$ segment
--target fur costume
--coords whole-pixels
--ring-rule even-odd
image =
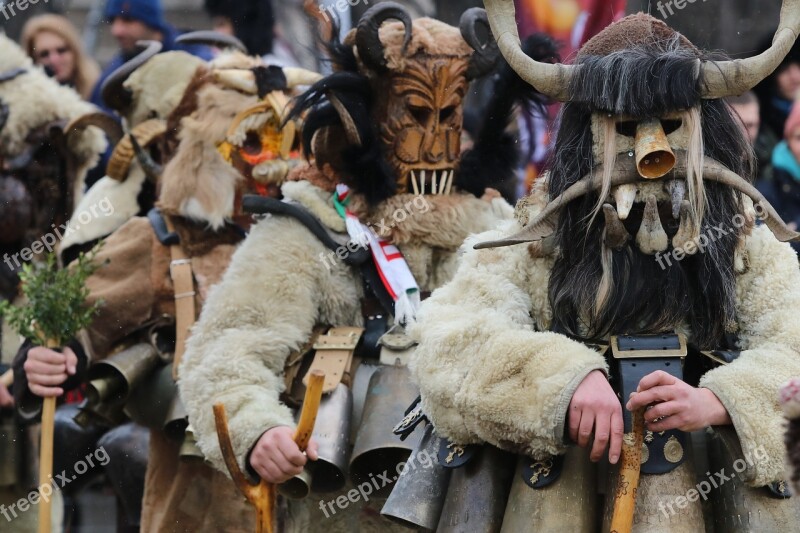
[[[0,222],[3,235],[0,246],[7,257],[31,245],[66,222],[83,193],[85,175],[97,162],[106,145],[103,134],[89,117],[98,117],[96,108],[82,100],[74,90],[60,85],[32,63],[29,57],[14,43],[0,34],[0,179],[4,209]],[[0,289],[6,298],[14,297],[16,281],[12,271],[21,268],[18,259],[0,266]]]
[[[162,215],[171,221],[183,252],[191,260],[195,306],[198,315],[212,286],[218,282],[245,233],[247,219],[241,216],[241,195],[246,192],[266,192],[280,184],[291,163],[296,127],[293,121],[281,130],[282,106],[288,101],[290,88],[306,79],[315,80],[316,74],[265,67],[259,59],[231,52],[206,65],[191,64],[191,69],[177,69],[176,76],[190,75],[183,83],[184,90],[158,102],[146,89],[122,92],[123,107],[132,118],[150,106],[154,107],[147,114],[163,115],[165,133],[159,144],[166,163],[157,176],[160,194],[157,204]],[[80,341],[91,366],[148,337],[148,328],[156,321],[176,316],[175,289],[171,275],[171,247],[161,241],[148,217],[134,216],[108,236],[96,260],[109,262],[87,281],[91,302],[102,301],[99,313]],[[158,423],[151,427],[141,515],[142,531],[172,530],[177,526],[183,531],[250,531],[255,516],[229,479],[197,458],[186,459],[179,456],[182,440],[170,438]],[[174,55],[162,58],[139,57],[136,61],[146,63],[123,83],[134,89],[140,83],[161,72],[180,56]],[[159,380],[160,370],[141,379],[140,390]],[[83,407],[85,413],[99,412],[99,407],[88,402]],[[15,366],[21,367],[27,355],[20,352]],[[260,174],[260,168],[284,170]],[[132,423],[108,431],[127,430]],[[146,402],[158,403],[157,397],[147,397]],[[125,461],[123,454],[111,460]],[[259,144],[246,144],[254,138]]]
[[[740,354],[734,361],[704,373],[698,386],[712,390],[728,411],[733,425],[714,430],[730,447],[731,461],[763,452],[764,459],[748,462],[739,479],[756,488],[784,479],[781,411],[776,400],[779,386],[800,372],[800,355],[797,350],[800,304],[798,259],[786,241],[798,238],[752,187],[752,154],[721,97],[757,80],[792,43],[800,30],[800,3],[786,1],[772,56],[748,63],[714,62],[663,22],[643,14],[632,15],[608,27],[582,47],[573,66],[538,63],[519,53],[511,3],[500,0],[486,2],[493,31],[505,56],[521,76],[542,91],[564,102],[551,171],[529,200],[520,203],[516,221],[467,242],[463,260],[453,280],[427,300],[411,333],[420,343],[410,366],[422,392],[422,406],[440,434],[457,443],[486,443],[540,460],[565,453],[570,445],[566,411],[577,388],[592,370],[610,371],[605,357],[587,344],[606,343],[610,335],[684,333],[692,346],[709,351],[723,345],[734,332]],[[642,476],[634,531],[696,531],[703,527],[679,517],[664,519],[654,508],[667,476]],[[765,527],[777,515],[748,517],[748,525],[759,530]],[[780,503],[791,523],[796,520],[797,502]],[[766,226],[754,227],[753,203],[765,217]],[[657,151],[649,143],[660,138]]]
[[[412,20],[403,9],[391,2],[371,8],[342,45],[336,40],[329,44],[336,72],[315,84],[296,102],[295,115],[308,110],[303,135],[307,151],[315,157],[308,168],[299,168],[282,188],[285,200],[309,211],[340,244],[349,241],[346,225],[335,204],[332,191],[339,180],[349,185],[354,194],[348,208],[364,224],[370,224],[401,251],[422,292],[433,290],[451,278],[457,266],[461,242],[469,235],[489,228],[512,215],[511,207],[498,197],[478,198],[495,181],[512,177],[485,173],[471,182],[478,194],[462,190],[457,177],[468,171],[460,165],[461,99],[472,76],[491,66],[479,64],[493,50],[490,42],[479,54],[458,30],[431,19]],[[316,326],[362,326],[365,321],[360,304],[365,288],[359,269],[337,260],[326,261],[332,252],[307,227],[293,218],[269,215],[255,225],[219,285],[214,288],[189,341],[179,383],[199,445],[208,460],[219,469],[225,469],[215,430],[212,403],[225,405],[235,455],[242,471],[248,471],[248,453],[264,432],[274,427],[294,425],[293,411],[280,400],[287,357],[307,342]],[[378,518],[374,503],[358,504],[328,520],[316,506],[293,506],[292,526],[299,531],[376,531],[393,527]],[[406,220],[392,222],[393,215],[422,199],[426,208],[411,209]],[[508,114],[500,114],[491,133],[502,136]],[[475,11],[461,27],[474,29]],[[404,89],[410,87],[416,96],[407,102]],[[498,141],[488,135],[477,143]],[[392,17],[402,22],[382,24]],[[500,108],[510,114],[511,104]]]

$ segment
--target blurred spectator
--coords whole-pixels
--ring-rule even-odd
[[[759,187],[784,220],[795,230],[800,226],[800,104],[796,101],[785,123],[784,132],[784,140],[777,145],[772,155],[773,173],[773,182],[759,182]],[[800,243],[791,243],[796,251],[800,252]]]
[[[21,46],[33,60],[35,64],[43,66],[47,72],[61,84],[71,86],[85,99],[89,99],[93,88],[100,76],[100,69],[94,60],[87,55],[83,49],[77,30],[68,19],[60,15],[48,14],[30,18],[22,29]]]
[[[727,102],[739,118],[744,131],[753,148],[757,158],[758,168],[758,180],[767,181],[772,180],[772,169],[771,158],[775,143],[770,141],[767,135],[763,134],[761,124],[761,108],[756,93],[749,91],[743,95],[726,98]]]
[[[767,78],[754,89],[759,98],[761,106],[762,134],[767,147],[771,150],[783,137],[785,124],[794,100],[800,90],[800,42],[797,42],[778,68]],[[767,49],[769,43],[765,43],[762,49]]]
[[[211,51],[207,47],[194,45],[181,45],[174,42],[181,33],[165,21],[160,0],[109,0],[106,6],[105,17],[111,26],[111,33],[120,46],[120,51],[105,68],[92,94],[91,101],[102,108],[107,110],[102,100],[100,92],[103,81],[115,70],[137,54],[138,49],[136,43],[141,40],[157,40],[163,44],[162,52],[174,50],[182,50],[207,60],[211,58]]]
[[[271,0],[204,0],[204,6],[206,11],[212,19],[213,30],[237,37],[247,48],[248,52],[252,55],[264,56],[272,53],[273,49],[275,19]]]

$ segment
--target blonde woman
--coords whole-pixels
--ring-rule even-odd
[[[25,25],[22,32],[21,45],[36,64],[45,68],[59,83],[73,87],[85,99],[89,99],[92,90],[99,77],[99,66],[84,51],[76,27],[64,16],[47,14],[31,18]]]

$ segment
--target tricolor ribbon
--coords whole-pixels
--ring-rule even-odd
[[[346,185],[338,184],[333,199],[335,208],[345,221],[347,231],[352,241],[364,247],[368,246],[380,277],[387,291],[395,303],[395,319],[397,323],[406,324],[413,321],[420,304],[420,291],[416,281],[407,263],[399,249],[387,240],[377,235],[374,230],[359,220],[357,216],[349,210],[348,205],[351,199],[351,192]]]

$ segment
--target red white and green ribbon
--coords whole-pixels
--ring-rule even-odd
[[[348,233],[352,241],[362,246],[368,246],[381,279],[387,291],[395,302],[395,322],[405,324],[414,320],[420,304],[420,291],[416,281],[407,263],[399,249],[387,240],[377,235],[374,230],[362,222],[347,207],[351,198],[351,192],[346,185],[341,184],[336,186],[336,192],[333,199],[335,208],[345,221]]]

